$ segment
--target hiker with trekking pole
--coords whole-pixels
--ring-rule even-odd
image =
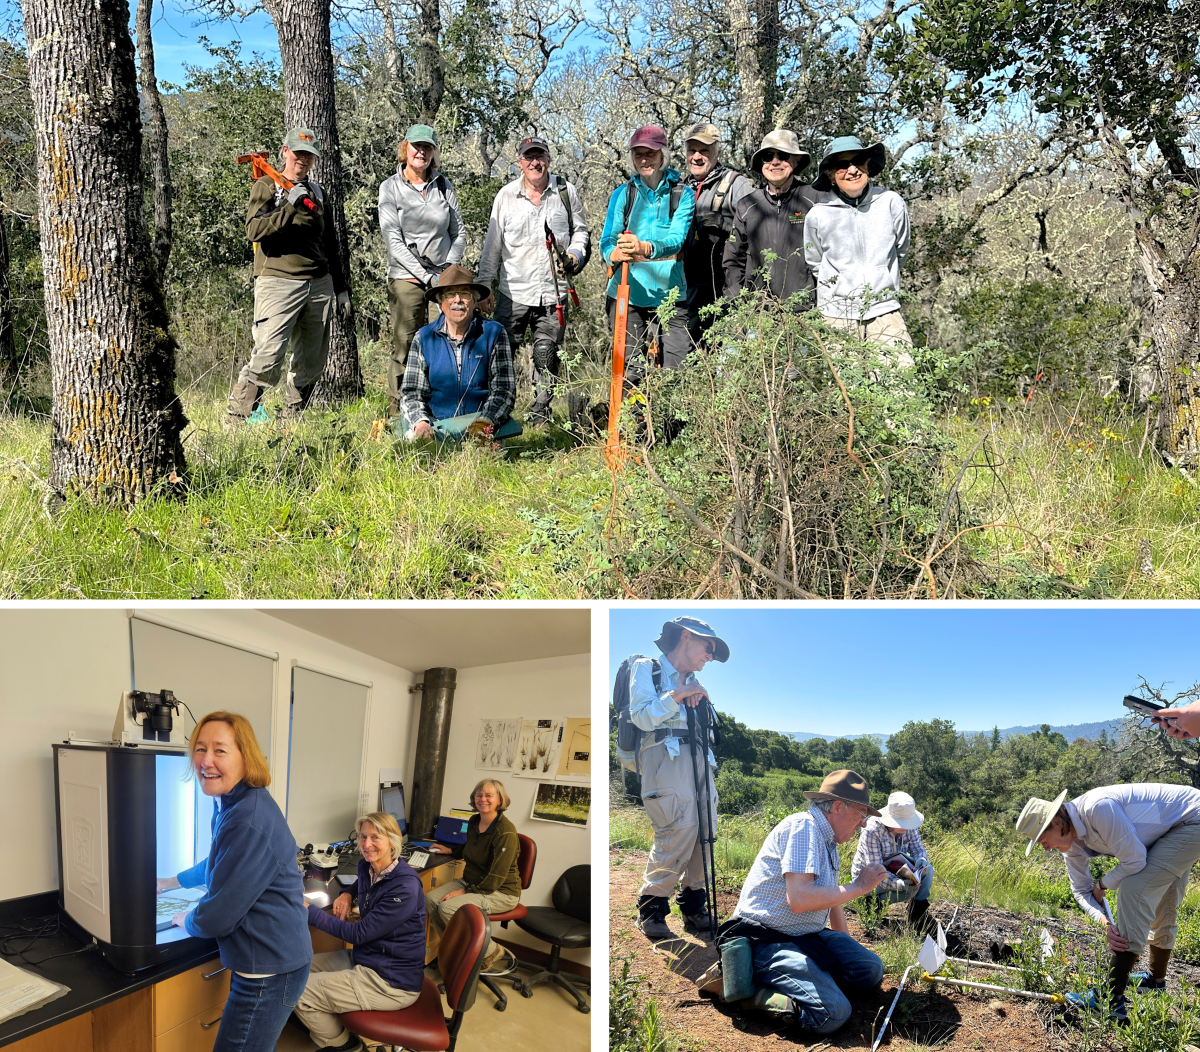
[[[638,900],[638,927],[652,941],[676,936],[667,923],[671,894],[679,887],[676,898],[686,931],[709,937],[715,936],[715,876],[711,851],[716,827],[715,759],[707,746],[716,717],[707,691],[694,676],[711,660],[727,662],[730,648],[707,623],[686,615],[664,624],[656,643],[662,657],[630,656],[619,667],[614,688],[618,760],[641,777],[641,800],[654,829],[654,839]]]
[[[297,418],[307,406],[327,362],[334,309],[350,318],[350,299],[332,220],[326,216],[324,190],[308,175],[322,152],[314,131],[298,126],[286,134],[281,149],[283,172],[278,172],[267,163],[264,154],[249,154],[237,160],[252,163],[253,184],[247,209],[246,236],[254,245],[254,290],[253,351],[231,391],[224,426],[233,430],[246,423],[258,411],[263,392],[279,381],[290,352],[283,418]]]
[[[532,427],[548,424],[559,373],[559,358],[571,306],[580,305],[573,282],[590,258],[590,236],[581,198],[573,184],[550,171],[550,146],[542,137],[534,136],[524,139],[518,148],[519,177],[500,189],[494,200],[480,260],[479,282],[490,288],[499,277],[493,319],[505,327],[515,357],[526,335],[532,340],[533,402],[527,421]]]
[[[622,282],[623,264],[628,263],[628,315],[623,378],[626,387],[639,385],[645,375],[649,355],[655,346],[663,368],[678,369],[691,349],[686,306],[687,290],[681,253],[692,223],[696,193],[684,184],[680,173],[668,165],[666,132],[660,127],[648,124],[633,133],[629,146],[633,175],[610,195],[600,246],[603,257],[613,268],[607,289],[607,309],[610,328],[615,327],[619,287]],[[669,324],[663,331],[656,311],[672,292],[677,296]]]

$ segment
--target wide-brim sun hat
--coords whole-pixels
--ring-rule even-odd
[[[1027,858],[1040,836],[1044,833],[1057,814],[1067,795],[1067,791],[1063,790],[1052,802],[1034,797],[1029,800],[1018,817],[1014,830],[1021,836],[1026,836],[1030,839],[1025,852]]]
[[[714,646],[714,659],[723,663],[727,661],[730,655],[730,650],[726,642],[718,636],[712,627],[698,618],[687,616],[682,616],[664,624],[660,641],[666,634],[669,625],[674,625],[687,630],[700,637],[713,640]]]
[[[903,829],[910,830],[919,828],[924,822],[924,815],[916,810],[914,799],[908,794],[897,790],[889,795],[887,805],[880,811],[879,816],[886,825]]]
[[[486,299],[491,293],[491,289],[475,280],[475,276],[466,268],[457,264],[453,264],[442,270],[437,283],[425,292],[425,300],[432,302],[437,302],[438,293],[451,287],[467,285],[471,287],[478,301]]]
[[[875,178],[881,173],[886,164],[886,149],[881,141],[865,147],[857,136],[841,136],[831,141],[820,161],[818,176],[812,184],[813,190],[828,191],[833,189],[833,182],[830,176],[830,161],[839,155],[854,153],[868,153],[867,173],[869,178]]]
[[[864,777],[849,769],[843,769],[832,772],[826,776],[818,791],[805,791],[803,795],[812,800],[838,800],[864,807],[871,816],[878,817],[882,814],[869,803],[869,785]]]
[[[786,129],[775,129],[764,136],[757,151],[751,157],[750,168],[756,172],[760,171],[762,164],[761,155],[769,149],[789,154],[795,158],[794,175],[806,169],[811,161],[811,155],[801,148],[798,138],[794,132]]]

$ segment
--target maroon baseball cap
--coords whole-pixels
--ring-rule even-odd
[[[658,150],[665,150],[667,145],[667,138],[665,130],[656,124],[639,127],[633,134],[629,143],[629,148],[642,147]]]

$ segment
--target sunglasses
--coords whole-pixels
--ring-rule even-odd
[[[851,167],[856,167],[865,172],[869,163],[869,159],[867,155],[860,155],[842,162],[838,162],[834,168],[838,173],[846,171]]]
[[[780,151],[772,150],[768,150],[762,153],[762,163],[770,163],[778,160],[791,163],[792,159],[792,155]]]

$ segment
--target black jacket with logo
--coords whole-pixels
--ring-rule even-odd
[[[773,295],[782,300],[798,292],[815,289],[815,277],[805,261],[804,238],[805,218],[812,207],[827,195],[814,189],[808,184],[794,183],[788,192],[778,197],[767,188],[758,189],[738,204],[734,214],[734,228],[723,254],[724,297],[735,298],[743,287],[754,289],[768,288]],[[763,254],[769,251],[776,255],[769,265],[769,280],[764,283],[762,271],[766,263]]]

